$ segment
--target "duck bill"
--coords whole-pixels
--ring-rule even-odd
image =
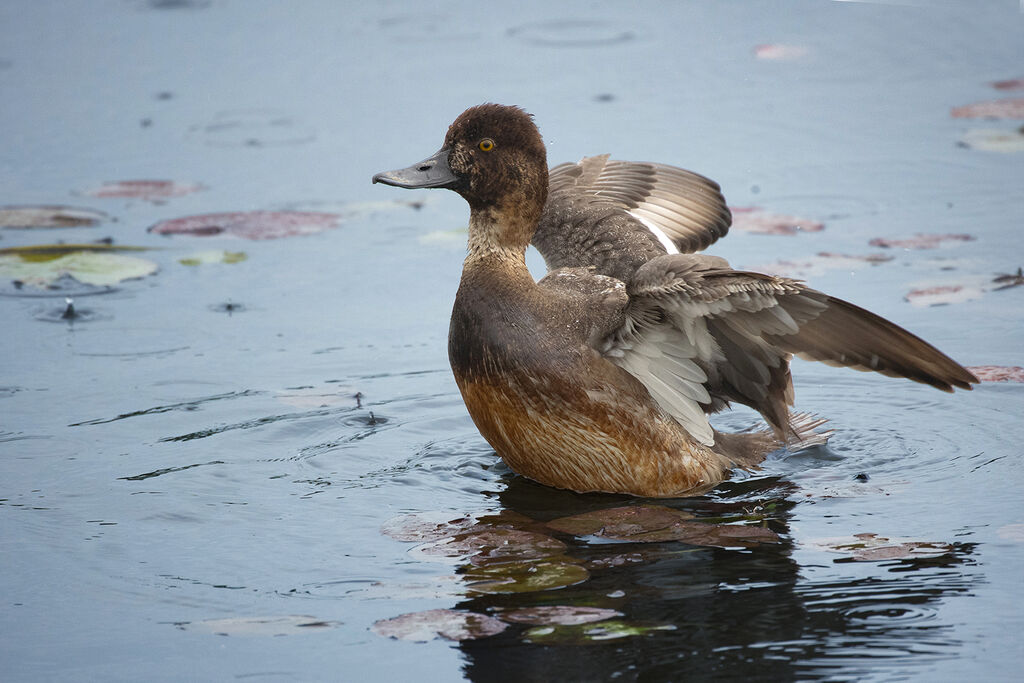
[[[431,157],[406,168],[383,172],[374,175],[372,181],[378,183],[409,189],[426,188],[450,188],[457,184],[460,180],[451,169],[448,162],[448,149],[441,149]]]

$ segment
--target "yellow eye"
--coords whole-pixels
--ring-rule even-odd
[[[486,138],[478,142],[478,146],[481,151],[487,152],[492,151],[495,145],[492,139]]]

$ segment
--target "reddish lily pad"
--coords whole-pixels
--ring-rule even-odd
[[[214,619],[179,624],[179,628],[228,636],[276,636],[307,634],[333,626],[332,622],[325,622],[309,616],[270,616],[266,617],[251,617]]]
[[[809,49],[804,46],[789,44],[765,44],[754,47],[754,54],[757,59],[777,61],[793,61],[801,59],[809,54]]]
[[[541,626],[530,629],[523,634],[523,639],[527,642],[536,644],[565,645],[578,645],[634,637],[648,636],[659,631],[671,631],[677,628],[672,624],[641,624],[615,620],[602,622],[595,624],[587,624],[563,626]]]
[[[128,180],[106,182],[98,187],[85,191],[86,195],[99,198],[135,198],[147,200],[157,200],[182,196],[206,189],[202,184],[194,183],[178,182],[167,180]]]
[[[991,84],[992,87],[999,90],[1024,90],[1024,78],[1017,78],[1013,79],[1010,79],[993,82]]]
[[[497,616],[504,621],[536,625],[575,625],[596,622],[623,616],[621,612],[612,609],[582,606],[560,605],[551,605],[517,609],[500,612]]]
[[[418,547],[414,550],[419,554],[434,557],[457,558],[467,558],[474,564],[530,560],[561,555],[566,551],[566,545],[558,540],[540,533],[511,529],[485,528],[441,539]]]
[[[268,240],[300,235],[309,235],[338,227],[342,218],[336,214],[330,213],[291,211],[250,211],[248,212],[233,212],[197,215],[163,221],[149,228],[149,232],[160,234],[182,234],[194,236],[208,236],[226,234],[253,240]]]
[[[767,264],[752,266],[750,270],[788,277],[807,277],[813,275],[819,275],[835,269],[855,270],[867,264],[873,266],[895,259],[890,255],[877,253],[857,255],[843,254],[831,252],[820,252],[814,257],[805,261],[797,261],[781,260]]]
[[[954,304],[978,299],[984,294],[984,290],[979,286],[967,284],[948,284],[912,289],[904,295],[905,300],[915,306],[921,307]]]
[[[998,366],[989,365],[985,366],[971,366],[966,368],[976,376],[981,382],[1009,382],[1024,383],[1024,367],[1018,366]]]
[[[390,619],[380,620],[373,624],[372,630],[379,635],[396,639],[418,642],[426,642],[439,637],[458,642],[483,638],[498,634],[507,628],[507,624],[493,617],[467,611],[443,609],[435,609],[426,611],[404,614]]]
[[[780,235],[794,235],[800,232],[818,232],[824,230],[824,224],[820,222],[789,215],[769,213],[758,207],[730,207],[733,219],[732,228],[757,234]]]
[[[509,562],[471,567],[462,575],[468,589],[475,592],[494,594],[533,592],[559,589],[586,581],[590,575],[588,570],[570,558],[559,557],[542,560]]]
[[[1024,119],[1024,98],[1011,98],[1006,99],[976,103],[959,107],[953,108],[951,112],[952,116],[958,118]]]
[[[967,242],[976,240],[974,236],[967,234],[928,234],[918,233],[911,238],[896,239],[880,237],[870,240],[869,244],[876,247],[887,248],[922,249],[933,249],[947,242]]]
[[[42,205],[38,206],[8,206],[0,207],[0,227],[22,229],[47,228],[90,227],[109,220],[109,216],[102,212],[86,208],[55,205]]]
[[[889,560],[914,559],[940,557],[952,551],[952,547],[948,544],[907,539],[889,539],[873,533],[861,533],[848,537],[818,539],[807,542],[808,546],[822,550],[846,554],[850,561],[869,562]]]
[[[661,506],[631,506],[592,512],[554,520],[548,524],[551,528],[576,535],[595,535],[603,538],[631,542],[650,542],[681,541],[692,545],[729,548],[742,547],[748,548],[767,543],[779,543],[779,536],[769,529],[755,526],[705,523],[690,520],[693,515]]]

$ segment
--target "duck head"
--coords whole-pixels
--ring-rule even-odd
[[[493,104],[483,104],[466,110],[450,126],[441,149],[432,156],[407,168],[379,173],[373,176],[373,181],[404,188],[445,188],[458,192],[469,204],[472,212],[471,223],[489,218],[492,222],[505,224],[510,228],[504,238],[525,248],[531,237],[546,201],[548,185],[546,151],[540,134],[530,115],[518,107]]]

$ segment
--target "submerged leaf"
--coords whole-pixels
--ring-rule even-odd
[[[587,569],[566,557],[535,561],[506,562],[479,567],[471,567],[462,575],[469,590],[482,593],[517,593],[542,591],[558,589],[586,581],[590,575]]]
[[[418,547],[414,550],[419,554],[429,556],[453,558],[468,558],[475,564],[485,564],[495,562],[529,560],[560,555],[566,551],[566,545],[558,540],[540,533],[512,529],[484,528],[441,539]]]
[[[105,182],[98,187],[87,190],[82,194],[99,198],[136,198],[150,200],[177,197],[207,189],[199,183],[184,183],[167,180],[129,180]]]
[[[439,637],[454,641],[472,640],[492,636],[505,630],[508,625],[500,620],[489,616],[466,611],[443,609],[436,609],[404,614],[390,619],[380,620],[373,624],[372,630],[379,635],[396,639],[418,642],[426,642]]]
[[[25,229],[36,228],[59,228],[93,226],[109,219],[105,213],[91,209],[56,205],[43,205],[41,206],[10,206],[0,207],[0,227]]]
[[[871,562],[898,559],[913,559],[939,557],[952,551],[952,547],[948,544],[907,539],[889,539],[873,533],[859,533],[849,537],[816,539],[806,542],[807,546],[821,550],[846,554],[851,561]]]
[[[87,250],[78,249],[62,254],[59,250],[38,252],[13,250],[0,254],[0,277],[15,280],[38,287],[47,287],[65,276],[69,276],[81,283],[98,286],[109,286],[125,280],[140,278],[156,273],[159,265],[151,261],[137,257],[91,249]]]
[[[623,616],[622,612],[612,609],[582,606],[562,605],[551,605],[502,611],[497,616],[504,621],[537,625],[575,625],[602,621],[615,617]]]
[[[248,212],[228,212],[190,216],[164,221],[150,227],[149,232],[160,234],[182,234],[194,236],[208,236],[226,234],[253,240],[275,239],[292,236],[313,234],[338,227],[342,219],[338,214],[304,211],[250,211]]]
[[[528,517],[506,510],[496,515],[485,514],[479,515],[461,515],[452,511],[430,511],[406,514],[390,518],[381,528],[382,533],[399,541],[436,541],[472,531],[480,531],[497,528],[510,528],[532,522]]]
[[[207,250],[194,253],[186,257],[179,259],[179,263],[188,266],[197,266],[207,264],[215,264],[219,263],[230,264],[238,263],[247,259],[246,252],[235,252],[223,250]]]

